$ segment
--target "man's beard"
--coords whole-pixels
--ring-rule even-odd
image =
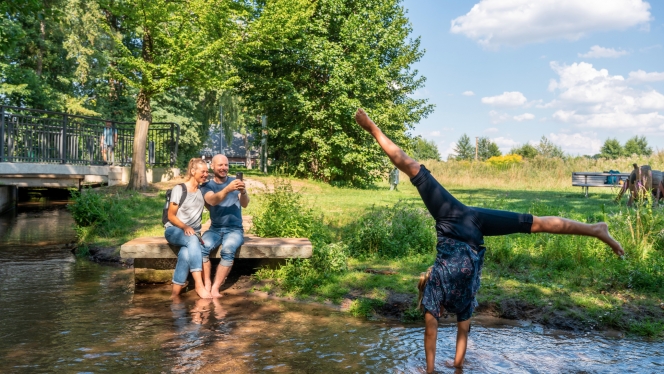
[[[223,180],[228,177],[228,172],[226,172],[226,176],[222,176],[219,172],[218,174],[215,170],[214,175],[215,177],[221,180]]]

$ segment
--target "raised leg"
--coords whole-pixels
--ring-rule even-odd
[[[624,256],[624,251],[620,244],[609,234],[607,224],[603,222],[595,224],[588,224],[564,218],[551,216],[545,217],[540,217],[534,216],[531,228],[531,233],[538,233],[542,232],[546,233],[559,234],[579,235],[595,237],[605,243],[619,256]]]
[[[363,109],[359,108],[355,115],[355,119],[358,124],[375,138],[383,150],[395,166],[411,178],[417,175],[420,170],[420,166],[419,163],[410,157],[387,137],[383,133],[368,116]]]

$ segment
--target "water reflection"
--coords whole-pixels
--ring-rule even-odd
[[[407,326],[391,323],[362,321],[319,307],[240,296],[228,296],[218,300],[200,300],[191,292],[174,303],[169,300],[169,287],[141,288],[134,290],[132,271],[103,266],[75,259],[67,249],[9,246],[0,247],[0,358],[3,372],[213,372],[328,373],[332,372],[369,373],[423,373],[424,357],[422,347],[423,325]],[[590,335],[549,332],[540,327],[499,320],[479,319],[471,331],[465,373],[566,373],[573,372],[596,373],[611,372],[656,373],[664,370],[664,343]],[[439,372],[455,372],[443,366],[444,361],[453,358],[455,327],[451,321],[440,326],[437,360]],[[48,221],[61,214],[47,212],[44,216]],[[20,216],[17,221],[37,219],[28,215]],[[12,227],[25,227],[20,222]],[[67,220],[60,215],[57,221]]]

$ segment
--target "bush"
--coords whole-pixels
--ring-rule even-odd
[[[81,227],[88,227],[94,225],[98,225],[108,221],[112,203],[110,200],[105,200],[101,195],[88,190],[84,190],[82,191],[72,191],[71,202],[67,207],[77,225]]]
[[[492,166],[502,168],[506,168],[510,166],[515,164],[519,164],[523,162],[523,158],[521,155],[513,154],[510,154],[502,156],[494,156],[488,159],[486,163]]]
[[[344,240],[348,245],[350,256],[361,258],[369,256],[374,256],[396,258],[413,254],[430,253],[436,243],[436,238],[434,222],[426,210],[405,203],[401,201],[391,207],[373,208],[355,222],[349,225],[344,234]]]
[[[332,240],[330,230],[325,226],[322,215],[307,207],[303,204],[301,195],[293,190],[289,181],[282,179],[275,179],[273,191],[267,191],[259,196],[263,201],[260,209],[253,219],[253,232],[260,237],[279,237],[290,238],[305,237],[310,239],[314,245],[328,243]]]

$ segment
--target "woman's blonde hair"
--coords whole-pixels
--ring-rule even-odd
[[[207,165],[203,159],[199,158],[191,158],[188,164],[187,173],[185,180],[190,180],[197,166],[200,164],[204,165],[207,170]]]
[[[423,313],[425,312],[424,307],[422,304],[422,301],[424,296],[424,292],[426,284],[430,277],[433,267],[434,266],[430,266],[427,270],[427,271],[420,274],[420,278],[418,284],[418,291],[419,289],[418,298],[418,307]]]

